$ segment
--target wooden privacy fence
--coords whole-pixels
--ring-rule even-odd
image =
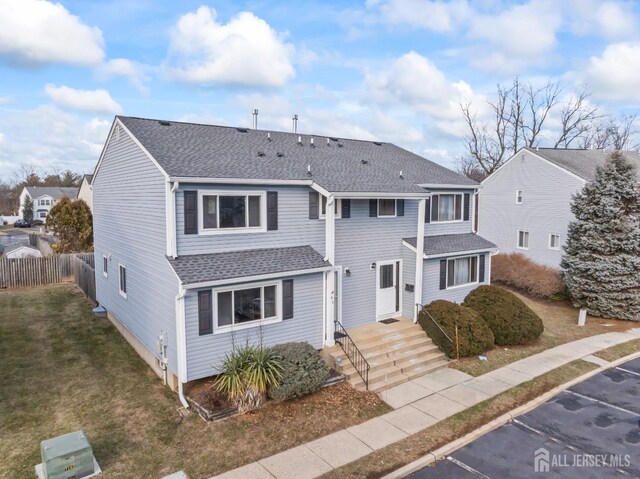
[[[41,257],[28,257],[12,259],[0,258],[0,288],[15,288],[51,284],[74,280],[87,296],[95,302],[95,266],[93,253],[81,253],[79,254],[65,254]]]

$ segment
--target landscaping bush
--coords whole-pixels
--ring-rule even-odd
[[[283,367],[281,376],[278,383],[271,386],[268,394],[274,399],[283,400],[299,397],[312,393],[320,389],[329,377],[329,368],[316,350],[309,344],[305,342],[294,342],[278,345],[272,348],[273,352],[281,359]]]
[[[442,300],[436,300],[423,308],[418,315],[418,322],[433,341],[449,358],[456,358],[456,342],[455,327],[458,326],[458,340],[460,357],[473,356],[492,348],[494,344],[494,337],[490,328],[478,315],[474,310],[457,304]],[[429,314],[436,320],[452,341],[447,339],[429,316]]]
[[[566,288],[559,271],[553,268],[539,264],[519,253],[511,253],[507,254],[499,254],[492,257],[491,266],[491,278],[492,282],[496,282],[513,287],[537,297],[556,299],[554,298],[562,299],[566,298]]]
[[[521,345],[530,342],[540,336],[544,329],[541,318],[517,297],[512,293],[502,288],[491,285],[482,285],[469,293],[462,304],[478,313],[479,317],[487,323],[494,335],[495,344],[503,346],[510,345]]]

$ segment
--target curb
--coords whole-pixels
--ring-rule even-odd
[[[522,405],[517,407],[462,437],[457,439],[394,471],[382,477],[381,479],[401,479],[414,472],[432,464],[438,460],[444,458],[478,438],[500,427],[518,417],[534,409],[563,391],[602,372],[634,359],[640,358],[640,351],[612,361],[605,365],[588,372],[561,385]]]

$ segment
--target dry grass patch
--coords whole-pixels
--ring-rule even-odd
[[[544,331],[541,336],[531,343],[523,346],[502,347],[498,346],[484,354],[488,360],[480,361],[478,357],[466,358],[452,364],[452,367],[474,376],[478,376],[508,364],[559,345],[591,336],[611,332],[620,332],[639,326],[635,322],[619,320],[609,320],[589,316],[585,326],[581,327],[577,326],[578,312],[568,301],[557,302],[527,296],[510,289],[515,294],[542,319],[544,326]]]
[[[568,364],[520,385],[438,423],[427,429],[342,467],[334,470],[323,476],[324,479],[372,479],[381,477],[465,435],[517,407],[530,401],[548,391],[596,368],[594,364],[579,360]]]
[[[637,339],[614,346],[608,348],[595,353],[594,355],[598,357],[607,361],[611,362],[626,356],[636,353],[640,351],[640,339]]]
[[[95,317],[81,293],[69,285],[52,286],[0,292],[0,362],[3,373],[0,397],[0,478],[32,478],[34,465],[39,462],[39,445],[41,440],[83,428],[87,433],[97,458],[104,471],[103,478],[161,477],[182,468],[193,479],[206,478],[274,454],[387,412],[389,408],[375,394],[357,392],[345,384],[331,386],[314,395],[284,403],[275,403],[256,412],[217,423],[206,423],[194,412],[184,419],[178,412],[180,405],[176,395],[166,388],[109,322]]]

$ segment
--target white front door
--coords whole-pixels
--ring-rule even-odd
[[[399,279],[400,273],[400,260],[393,260],[391,261],[380,261],[376,263],[377,280],[376,307],[376,320],[382,320],[397,315],[400,309]]]

